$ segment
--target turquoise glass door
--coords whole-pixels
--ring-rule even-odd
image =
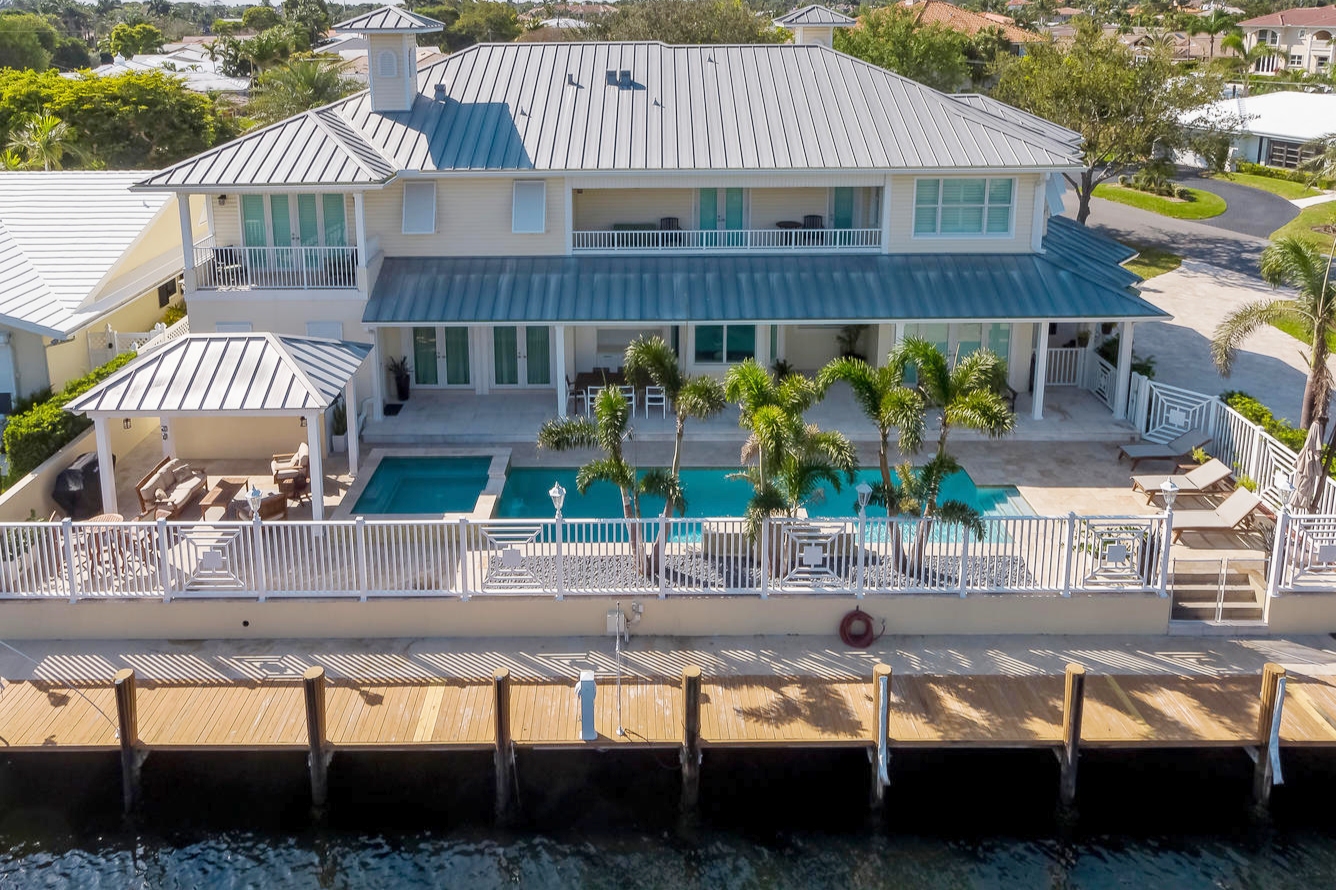
[[[494,383],[499,386],[513,386],[519,384],[519,360],[517,328],[513,326],[499,326],[493,328],[494,352]]]
[[[297,211],[300,242],[304,248],[320,248],[320,231],[317,207],[317,196],[313,194],[299,194],[297,198]],[[318,268],[321,263],[320,251],[316,249],[303,250],[303,261],[308,269]]]
[[[738,232],[744,228],[744,207],[743,188],[729,188],[724,190],[725,194],[725,228],[731,232]],[[727,235],[730,246],[741,246],[744,242],[744,237],[740,233]]]
[[[549,328],[542,326],[531,326],[525,328],[526,342],[524,361],[526,367],[525,378],[529,386],[546,386],[551,384],[551,365]]]
[[[426,386],[436,386],[439,381],[437,344],[437,329],[433,327],[413,327],[414,380],[417,385]]]
[[[854,205],[854,189],[850,187],[837,187],[833,189],[832,226],[836,229],[853,229]]]
[[[466,386],[470,384],[470,357],[468,329],[463,327],[449,327],[442,329],[443,334],[442,338],[445,348],[445,379],[448,386]]]
[[[275,266],[280,269],[293,269],[292,244],[292,232],[291,213],[288,195],[269,195],[272,242],[273,246],[280,249],[275,251]]]
[[[538,387],[551,385],[551,357],[549,328],[542,326],[532,326],[521,328],[513,326],[500,326],[493,328],[494,362],[494,384],[498,386],[527,386]]]
[[[258,268],[263,267],[267,251],[263,249],[269,245],[265,214],[265,204],[263,195],[241,195],[242,237],[244,246],[259,249],[247,251],[247,263],[253,267]]]
[[[699,229],[704,233],[714,232],[717,228],[718,197],[716,189],[700,189],[699,194]],[[715,246],[717,236],[705,234],[702,238],[702,246]]]

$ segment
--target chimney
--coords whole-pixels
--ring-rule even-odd
[[[434,98],[438,101],[444,101],[446,98],[446,87],[444,83],[436,83],[434,86]]]

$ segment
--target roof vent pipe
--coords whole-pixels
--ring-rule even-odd
[[[624,69],[620,71],[620,82],[619,84],[621,88],[629,88],[633,86],[632,73],[629,69]]]
[[[436,83],[434,86],[434,98],[438,101],[444,101],[446,98],[446,87],[444,83]]]
[[[568,72],[567,79],[567,85],[572,86],[578,86],[575,76],[573,72]]]
[[[610,69],[606,71],[606,84],[609,86],[618,86],[618,74],[616,70]]]

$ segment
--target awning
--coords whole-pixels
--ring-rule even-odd
[[[1168,315],[1139,297],[1133,285],[1141,279],[1117,264],[1132,251],[1067,220],[1052,218],[1043,254],[831,254],[625,255],[521,257],[397,257],[385,259],[363,318],[368,325],[504,323],[856,322],[893,319],[954,320],[1158,319]]]
[[[327,409],[364,362],[372,349],[368,344],[318,338],[276,335],[270,333],[188,334],[142,356],[64,406],[69,411],[91,415],[166,416],[194,413],[213,415],[301,414]]]

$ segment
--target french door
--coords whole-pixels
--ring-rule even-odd
[[[471,386],[470,369],[469,331],[467,327],[413,327],[414,382],[419,386]]]
[[[498,326],[493,328],[493,345],[494,385],[501,387],[539,387],[550,386],[552,381],[550,330],[547,326]]]
[[[721,244],[740,245],[743,237],[739,231],[745,228],[745,191],[741,188],[723,188],[721,189],[700,189],[698,194],[699,214],[699,227],[701,231],[739,232],[739,234],[726,234],[707,237],[706,246],[717,246]]]
[[[269,266],[270,255],[262,248],[273,247],[272,266],[281,269],[297,268],[302,263],[313,268],[323,263],[319,247],[347,247],[346,216],[342,194],[305,194],[241,195],[242,234],[245,247],[258,249],[249,251],[249,261],[256,266]]]

